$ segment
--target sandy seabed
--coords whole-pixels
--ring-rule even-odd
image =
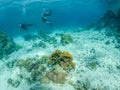
[[[94,88],[100,87],[105,89],[99,89],[102,90],[120,90],[120,68],[117,67],[120,67],[120,50],[116,48],[115,48],[117,43],[116,40],[117,39],[113,36],[107,36],[106,33],[106,29],[103,29],[98,31],[93,29],[87,30],[80,28],[74,29],[70,29],[69,31],[65,30],[57,30],[50,34],[50,36],[52,36],[56,38],[58,42],[60,42],[60,36],[57,34],[65,33],[70,34],[73,38],[74,42],[69,44],[65,46],[63,46],[59,43],[56,44],[55,46],[50,44],[46,43],[46,48],[36,47],[37,48],[32,48],[33,43],[38,42],[40,41],[38,40],[30,41],[26,41],[21,37],[14,38],[14,41],[18,44],[24,47],[18,51],[12,53],[7,60],[1,61],[0,62],[0,86],[1,90],[29,90],[30,86],[23,80],[20,85],[16,88],[14,88],[10,85],[7,82],[8,78],[16,78],[16,77],[21,71],[20,72],[19,68],[15,68],[9,69],[5,64],[6,62],[11,61],[17,59],[25,59],[28,57],[34,57],[38,56],[40,57],[44,55],[51,55],[51,53],[57,49],[59,49],[63,51],[67,51],[71,53],[73,55],[73,59],[76,64],[75,70],[71,72],[70,72],[72,76],[71,76],[67,78],[74,82],[73,83],[77,81],[78,83],[80,82],[85,83],[89,83],[90,89],[87,90],[96,90],[98,89],[92,89]],[[66,81],[66,83],[64,84],[56,84],[52,82],[48,84],[43,84],[42,87],[44,88],[39,90],[76,90],[75,88]]]

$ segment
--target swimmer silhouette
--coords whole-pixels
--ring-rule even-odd
[[[33,24],[20,24],[20,28],[25,29],[23,30],[28,30],[29,25],[30,26],[33,26]]]
[[[42,21],[46,24],[51,24],[51,21],[48,20],[48,17],[51,16],[52,12],[52,10],[44,10],[41,16]]]

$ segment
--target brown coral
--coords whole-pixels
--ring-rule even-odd
[[[59,50],[56,50],[55,53],[54,51],[50,57],[50,63],[51,65],[54,61],[54,64],[56,62],[57,63],[61,58],[61,54],[63,53]]]
[[[49,64],[53,64],[54,65],[58,64],[65,70],[67,70],[73,68],[74,70],[75,66],[75,63],[72,62],[73,60],[72,54],[68,53],[70,52],[63,52],[59,50],[56,50],[55,53],[54,51],[50,57],[50,61]]]

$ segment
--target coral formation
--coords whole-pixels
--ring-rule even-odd
[[[7,80],[7,82],[8,84],[15,88],[16,88],[20,85],[20,81],[18,80],[14,80],[10,78]]]
[[[46,65],[47,63],[45,62],[47,62],[49,58],[46,56],[44,56],[40,58],[28,58],[24,60],[18,60],[15,65],[17,68],[18,66],[21,71],[21,72],[20,76],[23,78],[21,79],[25,79],[29,84],[31,84],[37,81],[41,81],[39,80],[45,75],[46,71],[45,63]]]
[[[55,83],[57,83],[64,84],[66,80],[66,78],[69,72],[69,70],[74,69],[75,69],[75,63],[73,63],[73,59],[72,54],[68,53],[70,52],[64,52],[66,51],[63,52],[59,50],[57,50],[51,54],[49,64],[50,65],[54,66],[52,67],[52,71],[51,69],[50,71],[46,73],[46,76]]]
[[[67,45],[68,44],[73,42],[73,39],[71,35],[69,34],[62,34],[61,37],[61,41],[60,41],[63,46]]]
[[[8,68],[13,68],[16,62],[16,60],[12,60],[14,61],[9,61],[5,63]]]
[[[40,81],[42,83],[48,84],[50,81],[48,77],[42,77]]]
[[[20,71],[21,71],[19,75],[18,74],[19,79],[21,76],[21,80],[23,80],[27,81],[30,85],[36,83],[34,82],[39,82],[40,84],[45,83],[43,84],[47,84],[51,81],[55,83],[63,84],[65,83],[67,79],[66,79],[69,73],[69,69],[70,70],[75,68],[75,63],[73,63],[73,59],[72,54],[71,54],[68,52],[63,52],[59,50],[54,51],[50,57],[46,56],[45,55],[40,58],[39,57],[33,58],[27,58],[24,60],[16,60],[18,61],[14,64],[16,65],[12,64],[15,62],[11,62],[9,66],[9,64],[5,64],[9,67],[14,67],[12,66],[19,67]],[[9,84],[13,87],[18,87],[20,83],[16,81],[11,80],[13,79],[8,79],[8,84]]]
[[[29,72],[31,72],[33,70],[37,70],[39,68],[40,64],[40,59],[35,59],[27,58],[29,59],[18,61],[16,64],[17,67],[18,65],[21,69],[23,67],[24,68]],[[34,60],[35,60],[35,61],[34,62]]]
[[[57,43],[57,39],[54,37],[49,36],[49,35],[44,33],[41,31],[37,33],[39,34],[38,35],[39,39],[40,39],[45,42],[48,42],[50,44],[56,44]]]
[[[39,70],[35,70],[31,72],[31,80],[34,81],[39,81],[42,75],[42,72]]]
[[[43,56],[40,58],[41,64],[47,64],[49,61],[49,57],[44,55],[45,56]]]
[[[63,83],[65,83],[67,74],[63,72],[59,72],[55,70],[51,71],[46,74],[47,77],[55,83],[65,84]]]
[[[19,49],[20,47],[17,45],[15,43],[11,38],[6,35],[4,35],[6,34],[0,31],[0,59],[7,56],[13,52],[14,51]]]
[[[56,65],[57,64],[61,66],[64,70],[68,70],[76,68],[75,67],[75,62],[74,64],[73,59],[72,54],[71,54],[68,52],[63,52],[59,50],[57,50],[51,54],[50,59],[49,65],[50,64]]]

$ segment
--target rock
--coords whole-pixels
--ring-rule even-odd
[[[49,61],[49,57],[44,55],[45,56],[42,56],[40,60],[42,65],[43,64],[50,62]]]
[[[47,84],[51,81],[47,78],[49,77],[45,77],[41,78],[40,82],[43,83]]]
[[[67,45],[68,44],[73,42],[73,39],[71,35],[69,34],[62,34],[61,37],[61,41],[60,41],[63,46]]]
[[[16,88],[20,85],[20,81],[16,80],[12,82],[12,86]]]
[[[7,81],[8,84],[12,84],[13,81],[10,77]]]
[[[19,45],[16,45],[14,41],[13,42],[12,38],[9,37],[4,33],[0,31],[0,59],[2,59],[2,58],[7,56],[13,52],[19,49],[18,46]]]
[[[42,72],[38,71],[33,71],[32,70],[31,75],[32,80],[37,81],[39,81],[42,75]]]
[[[9,68],[13,68],[16,62],[16,60],[14,60],[12,61],[6,62],[6,66]]]
[[[66,75],[67,77],[66,73],[62,72],[53,71],[49,72],[46,74],[47,77],[55,83],[57,83],[64,84],[66,80]]]
[[[14,80],[10,78],[7,80],[7,83],[11,85],[12,87],[16,88],[20,85],[20,81],[18,80]]]

